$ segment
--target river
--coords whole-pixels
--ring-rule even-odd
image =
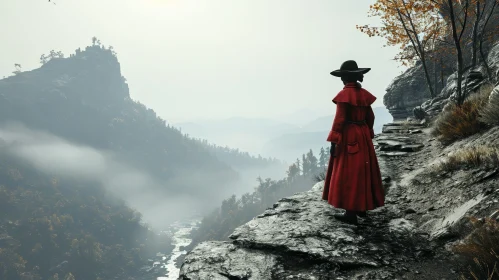
[[[164,232],[172,237],[172,242],[175,247],[170,254],[157,253],[157,258],[152,266],[158,267],[165,272],[165,276],[157,277],[156,280],[176,280],[179,275],[180,267],[176,267],[175,260],[180,256],[187,253],[185,250],[180,250],[181,248],[186,246],[191,243],[190,235],[191,231],[197,227],[201,219],[197,217],[192,218],[179,221],[175,222],[166,230]]]

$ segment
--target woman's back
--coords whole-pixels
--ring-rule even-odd
[[[331,74],[342,78],[345,87],[334,97],[333,101],[336,105],[336,112],[334,121],[327,140],[332,143],[332,154],[329,164],[322,198],[335,207],[345,209],[345,215],[335,215],[335,217],[343,221],[357,223],[356,214],[363,214],[367,211],[384,205],[384,194],[378,162],[372,140],[374,136],[373,126],[375,117],[371,106],[377,98],[362,87],[357,81],[363,82],[363,73],[367,72],[370,68],[358,68],[354,61],[346,61],[339,70],[334,70]]]
[[[357,121],[365,121],[369,110],[368,111],[369,108],[365,106],[349,106],[349,109],[347,115],[347,120],[359,122]]]

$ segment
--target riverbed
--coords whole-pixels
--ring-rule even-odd
[[[180,267],[176,267],[175,260],[180,256],[187,253],[185,250],[181,250],[181,248],[186,246],[191,243],[190,235],[191,231],[197,227],[201,219],[197,217],[193,218],[187,219],[173,223],[168,229],[163,232],[172,236],[172,243],[175,247],[170,254],[166,254],[158,253],[157,258],[158,259],[154,262],[154,266],[160,266],[163,271],[164,268],[165,276],[157,277],[156,280],[176,280],[179,275]]]

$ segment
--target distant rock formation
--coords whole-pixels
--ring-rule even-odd
[[[422,103],[430,98],[430,94],[427,88],[421,63],[408,69],[401,75],[395,78],[386,89],[386,93],[383,98],[383,102],[386,107],[395,120],[405,119],[413,114],[413,108],[422,104]]]

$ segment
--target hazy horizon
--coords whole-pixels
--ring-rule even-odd
[[[11,75],[15,64],[21,64],[23,72],[39,67],[39,57],[53,49],[69,56],[74,50],[91,44],[91,39],[94,35],[106,46],[112,45],[117,52],[123,75],[127,78],[132,98],[155,110],[157,114],[171,123],[202,120],[218,120],[236,117],[249,118],[269,118],[284,121],[296,113],[308,116],[312,111],[323,117],[333,110],[331,99],[342,86],[340,79],[330,76],[329,72],[338,68],[345,59],[356,59],[360,67],[372,67],[362,84],[378,98],[373,106],[383,106],[382,97],[390,81],[403,70],[393,58],[398,49],[382,47],[382,39],[369,37],[355,29],[355,24],[377,23],[377,18],[367,18],[367,11],[372,1],[359,2],[318,0],[313,2],[293,0],[258,1],[200,0],[97,1],[58,0],[53,4],[46,1],[19,0],[0,3],[0,21],[5,26],[4,37],[9,38],[4,44],[4,51],[0,55],[0,77]]]

